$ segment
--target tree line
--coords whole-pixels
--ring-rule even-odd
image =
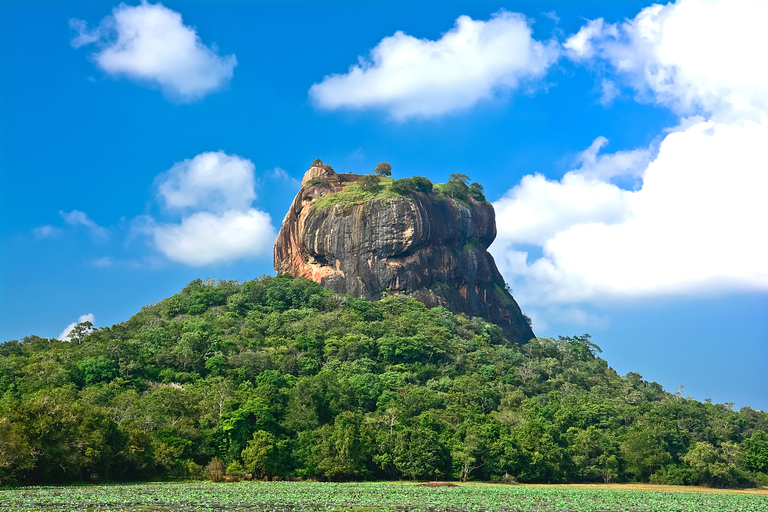
[[[633,372],[621,377],[610,367],[588,335],[534,339],[521,346],[508,343],[499,328],[478,318],[470,319],[396,295],[374,302],[334,294],[316,283],[285,275],[246,282],[195,280],[174,296],[146,307],[124,323],[97,329],[83,323],[67,341],[32,336],[0,344],[0,485],[55,483],[100,479],[125,481],[161,478],[202,478],[207,468],[261,478],[313,478],[333,480],[392,479],[441,479],[533,482],[644,482],[733,486],[768,485],[768,415],[746,407],[734,412],[732,405],[701,402],[671,392]]]

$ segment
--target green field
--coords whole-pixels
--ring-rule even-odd
[[[599,511],[702,512],[744,511],[749,512],[768,511],[768,495],[760,494],[590,488],[538,487],[490,485],[467,485],[433,488],[396,483],[241,482],[233,483],[186,482],[182,483],[153,483],[122,485],[48,487],[32,487],[0,491],[0,511],[68,511],[72,510],[165,512],[176,511],[327,511],[507,511],[524,512],[565,511],[594,512]]]

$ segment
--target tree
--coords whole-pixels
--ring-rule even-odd
[[[606,433],[590,424],[585,430],[570,427],[567,432],[568,444],[572,459],[579,477],[589,481],[594,481],[602,479],[604,483],[609,483],[617,478],[619,463],[617,445],[616,440],[609,437]]]
[[[466,175],[461,173],[454,173],[449,176],[448,183],[454,183],[461,184],[468,187],[467,181],[468,182],[470,178]]]
[[[248,443],[245,449],[242,450],[241,455],[246,473],[250,473],[257,477],[270,477],[275,474],[276,466],[276,439],[274,435],[269,432],[262,430],[258,430],[253,433],[252,439]]]
[[[379,162],[374,169],[374,173],[380,176],[391,176],[392,172],[392,168],[390,164],[386,162]]]
[[[482,438],[474,432],[477,428],[470,428],[463,440],[456,442],[452,449],[451,454],[454,466],[454,476],[458,477],[464,482],[466,482],[471,472],[482,467],[486,464],[482,459],[485,449],[482,443]]]
[[[73,327],[71,331],[66,336],[70,341],[74,341],[78,344],[82,344],[88,334],[90,334],[93,330],[93,324],[89,321],[79,323]]]
[[[321,473],[330,479],[335,480],[350,478],[359,478],[367,474],[366,462],[371,459],[371,443],[363,425],[363,417],[360,413],[345,411],[336,416],[334,425],[325,425],[315,432],[317,437],[314,449],[314,455],[316,466]]]
[[[443,187],[444,192],[449,196],[460,200],[467,201],[469,197],[470,191],[469,187],[467,183],[469,181],[469,177],[464,174],[456,173],[450,175],[448,182]]]
[[[748,439],[744,443],[746,450],[745,458],[747,469],[764,473],[768,473],[768,436],[763,430],[758,430]]]
[[[738,482],[740,476],[738,469],[742,461],[743,453],[741,446],[728,442],[723,443],[718,449],[708,442],[697,442],[693,447],[683,458],[684,462],[692,468],[697,478],[699,483],[704,483],[709,486],[715,486],[732,485]]]
[[[469,193],[471,197],[478,201],[485,201],[486,199],[484,193],[484,189],[482,185],[474,181],[469,187]]]

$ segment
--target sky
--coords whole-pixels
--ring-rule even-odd
[[[683,396],[768,410],[768,200],[768,63],[767,0],[681,0],[667,4],[630,1],[422,1],[193,1],[139,2],[3,0],[0,11],[0,342],[32,335],[61,338],[78,321],[105,327],[126,320],[143,306],[173,295],[196,277],[245,280],[273,274],[272,248],[279,226],[313,159],[320,158],[340,172],[368,173],[382,160],[391,163],[394,178],[419,175],[444,183],[451,173],[463,173],[483,185],[496,210],[498,237],[489,250],[538,336],[589,334],[618,373],[636,372]]]

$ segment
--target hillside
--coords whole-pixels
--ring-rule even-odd
[[[522,347],[508,342],[498,326],[427,306],[413,299],[389,295],[376,302],[335,294],[316,283],[300,278],[266,276],[245,283],[195,280],[172,297],[146,307],[124,323],[93,330],[82,324],[69,342],[32,336],[0,344],[0,484],[65,482],[91,479],[114,480],[199,477],[214,458],[221,458],[230,472],[250,473],[256,477],[311,477],[325,479],[465,479],[531,482],[596,482],[631,481],[725,486],[765,484],[768,467],[768,415],[745,407],[737,413],[727,405],[703,403],[670,393],[634,372],[622,377],[610,368],[588,336],[537,338]]]

